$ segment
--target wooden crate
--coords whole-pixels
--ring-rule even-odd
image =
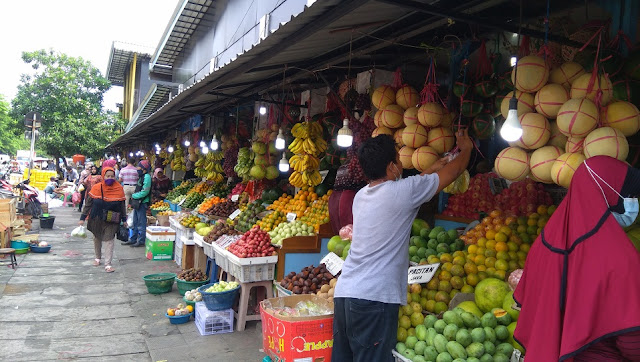
[[[202,270],[204,272],[206,271],[207,263],[207,257],[204,253],[204,249],[203,248],[196,245],[194,251],[194,268]]]
[[[185,269],[189,269],[194,267],[195,245],[183,245],[182,247],[182,251],[181,266],[183,270]]]
[[[0,222],[6,226],[10,226],[17,218],[16,213],[17,198],[12,198],[10,199],[0,199]]]

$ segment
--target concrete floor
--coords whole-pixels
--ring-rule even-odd
[[[167,308],[176,306],[182,299],[175,284],[171,293],[156,295],[147,293],[142,276],[154,273],[180,271],[174,261],[150,261],[145,258],[143,248],[133,248],[116,243],[113,265],[117,271],[105,274],[104,268],[91,266],[94,257],[92,239],[71,238],[69,234],[77,225],[80,213],[75,209],[66,207],[49,210],[56,218],[53,230],[38,230],[38,221],[34,221],[34,231],[40,234],[40,239],[49,242],[52,246],[50,253],[18,255],[19,266],[15,271],[6,265],[6,259],[0,260],[0,351],[0,360],[9,361],[87,360],[100,361],[261,361],[263,357],[260,321],[248,322],[245,331],[201,337],[193,320],[184,325],[171,325],[164,315]]]

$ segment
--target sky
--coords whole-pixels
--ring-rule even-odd
[[[29,73],[31,68],[21,60],[22,51],[32,51],[40,49],[49,49],[88,60],[106,76],[110,51],[113,40],[150,47],[155,50],[179,0],[20,0],[16,1],[0,0],[0,33],[2,37],[0,44],[0,92],[8,102],[15,97],[22,73]],[[103,105],[106,109],[117,110],[116,103],[123,103],[123,88],[114,86],[105,95]]]

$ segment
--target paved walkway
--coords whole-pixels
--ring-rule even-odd
[[[194,321],[181,325],[171,325],[164,315],[166,310],[182,301],[175,285],[171,293],[156,295],[148,294],[141,276],[161,272],[180,272],[174,261],[150,261],[145,259],[143,248],[133,248],[116,244],[113,266],[117,270],[113,273],[105,273],[104,268],[91,265],[94,256],[92,238],[80,239],[68,237],[79,219],[79,212],[67,207],[50,210],[56,218],[53,230],[38,230],[38,221],[33,222],[35,231],[40,233],[40,239],[48,242],[53,246],[50,253],[18,255],[19,267],[15,270],[5,266],[7,260],[1,260],[0,274],[0,361],[38,361],[61,360],[116,361],[261,361],[264,355],[260,350],[262,346],[260,322],[248,322],[246,331],[206,336],[200,336]]]

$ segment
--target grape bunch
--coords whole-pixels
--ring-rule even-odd
[[[237,146],[234,146],[227,149],[224,154],[224,158],[223,169],[226,175],[230,177],[238,177],[234,169],[234,168],[237,163],[238,159],[238,150],[239,150]]]
[[[363,174],[356,157],[351,157],[348,163],[343,165],[338,169],[334,185],[334,191],[353,190],[358,190],[367,184],[364,180],[364,174]],[[353,166],[353,165],[357,164],[357,167]]]

